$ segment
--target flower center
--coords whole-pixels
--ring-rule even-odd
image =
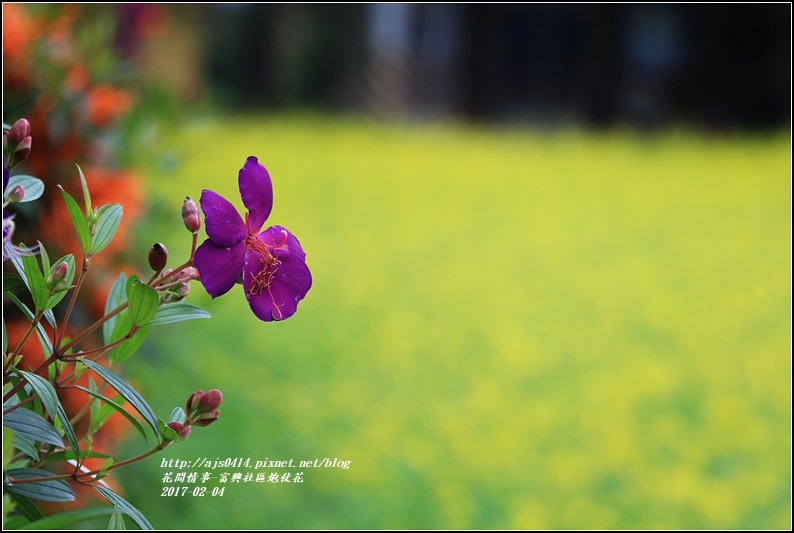
[[[248,290],[251,295],[255,296],[264,290],[269,288],[281,263],[276,255],[269,250],[278,248],[284,245],[287,241],[288,236],[286,231],[282,230],[282,239],[280,243],[269,244],[252,231],[249,219],[247,212],[246,217],[247,234],[245,242],[247,249],[254,251],[259,255],[260,270],[253,277]],[[275,310],[278,310],[278,306],[274,303]]]

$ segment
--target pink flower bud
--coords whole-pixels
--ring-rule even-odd
[[[179,422],[172,422],[166,425],[177,433],[178,437],[177,441],[182,441],[186,439],[189,435],[191,431],[191,426],[189,425],[185,426],[185,425]]]
[[[217,389],[213,389],[205,393],[200,390],[193,393],[188,399],[186,413],[191,424],[199,426],[206,426],[218,418],[219,412],[217,409],[222,401],[222,392]]]
[[[30,137],[31,131],[29,122],[25,118],[21,118],[16,121],[9,131],[7,139],[10,147],[16,147],[26,138]]]
[[[214,410],[203,414],[197,418],[192,421],[192,425],[203,427],[207,426],[212,423],[219,419],[219,410]]]
[[[180,281],[187,282],[199,278],[199,274],[196,268],[192,267],[186,267],[174,276],[175,279]]]
[[[190,395],[186,403],[186,412],[189,417],[198,407],[199,402],[203,394],[203,390],[198,390]]]
[[[185,226],[190,232],[195,233],[201,228],[201,222],[196,204],[190,197],[186,197],[182,207],[182,216]]]
[[[18,161],[22,161],[26,160],[31,151],[32,139],[29,135],[16,145],[15,152],[15,156]]]
[[[53,272],[52,277],[55,282],[58,282],[64,279],[68,271],[69,266],[67,262],[61,261],[55,268]]]
[[[7,198],[9,202],[14,203],[19,202],[24,199],[25,192],[24,188],[21,184],[17,184],[17,185],[11,188],[7,194]]]
[[[154,243],[148,253],[148,259],[150,267],[156,272],[161,271],[165,266],[167,262],[168,252],[164,245],[160,243]]]
[[[197,411],[198,414],[204,413],[215,410],[218,408],[222,401],[222,392],[217,389],[212,389],[206,393],[200,398]]]
[[[53,272],[46,280],[47,287],[52,295],[65,289],[67,284],[65,280],[66,275],[69,269],[69,265],[64,260],[53,269]]]

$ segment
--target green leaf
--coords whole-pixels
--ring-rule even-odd
[[[10,461],[13,454],[14,444],[13,429],[5,427],[3,429],[3,470],[7,467]]]
[[[49,272],[51,267],[50,263],[49,256],[41,241],[37,241],[39,248],[39,254],[38,254],[41,258],[42,270],[45,274]]]
[[[112,491],[97,484],[93,484],[92,487],[123,513],[130,517],[143,529],[149,530],[153,529],[151,525],[143,515],[143,514],[121,497],[117,495]]]
[[[83,359],[82,363],[87,366],[119,393],[142,415],[147,423],[153,428],[155,435],[159,437],[157,426],[157,419],[152,410],[141,396],[121,378],[108,369],[94,362]]]
[[[23,264],[25,275],[31,295],[33,299],[34,305],[37,311],[44,310],[49,299],[49,293],[45,279],[40,269],[39,264],[35,256],[29,255],[23,255],[21,259]]]
[[[177,407],[172,410],[170,417],[169,422],[175,422],[184,423],[186,419],[186,415],[184,411],[181,407]]]
[[[117,513],[116,508],[111,506],[102,506],[62,512],[37,520],[18,529],[24,530],[60,530],[68,526],[91,519],[109,515],[113,515]]]
[[[29,483],[17,484],[13,484],[6,481],[5,486],[6,490],[18,494],[37,500],[58,502],[73,501],[76,497],[66,480],[58,479]],[[5,471],[5,475],[16,480],[29,479],[43,477],[55,477],[52,473],[47,471],[33,468],[18,468]]]
[[[126,530],[126,526],[123,519],[123,515],[117,507],[114,507],[115,512],[112,514],[107,530]]]
[[[156,314],[159,302],[159,297],[156,290],[144,283],[132,275],[127,283],[126,290],[130,316],[133,325],[140,326],[144,325],[152,319]]]
[[[9,272],[3,272],[3,292],[14,292],[26,288],[26,284],[19,275]]]
[[[52,344],[48,336],[41,323],[36,325],[36,331],[45,356],[48,357],[53,353],[53,349]],[[33,320],[34,316],[27,306],[23,303],[13,294],[5,294],[23,313],[29,320]]]
[[[55,429],[53,425],[34,412],[23,408],[20,408],[3,415],[3,427],[9,427],[19,434],[32,440],[47,443],[59,447],[63,447],[63,440],[59,432]]]
[[[110,361],[114,363],[121,363],[135,353],[145,339],[148,334],[149,327],[139,329],[123,342],[110,351],[107,356]],[[110,343],[114,343],[125,338],[132,330],[132,326],[129,309],[119,314],[110,338]]]
[[[122,363],[134,354],[138,350],[145,340],[150,330],[149,326],[138,329],[132,336],[108,353],[108,359],[115,364]],[[121,339],[130,331],[131,325],[129,321],[129,315],[124,313],[117,324],[118,331],[114,331],[113,337],[119,336],[114,341]]]
[[[104,396],[99,393],[75,384],[75,388],[79,389],[103,401],[114,410],[122,414],[142,435],[148,442],[148,437],[144,429],[136,419],[131,415],[118,403]]]
[[[6,189],[6,196],[3,200],[7,200],[7,194],[11,189],[17,185],[22,185],[24,189],[24,198],[17,203],[23,203],[35,200],[41,197],[45,189],[44,183],[40,180],[34,177],[26,175],[16,175],[10,177]]]
[[[110,242],[114,236],[122,216],[123,209],[121,205],[117,204],[103,206],[98,212],[98,219],[95,233],[93,237],[92,251],[92,255],[96,254],[106,247]]]
[[[59,187],[66,203],[68,211],[73,223],[84,254],[88,254],[91,249],[91,237],[86,217],[79,207],[77,203],[60,185]]]
[[[163,441],[170,441],[172,442],[178,440],[179,436],[176,431],[166,425],[165,422],[158,418],[158,427],[160,431],[161,436]]]
[[[45,409],[52,419],[59,419],[70,446],[73,450],[78,450],[79,448],[75,433],[63,408],[51,383],[40,376],[20,370],[19,373],[25,377],[31,387],[38,395]]]
[[[14,433],[14,444],[15,448],[19,450],[23,453],[37,461],[39,460],[38,450],[34,442],[18,433]]]
[[[151,321],[148,322],[147,326],[157,326],[166,325],[189,320],[205,318],[211,318],[211,315],[203,309],[194,305],[182,303],[161,304]]]
[[[88,186],[87,181],[81,168],[78,164],[77,167],[83,195],[86,217],[90,215],[92,211],[92,207],[90,195]]]
[[[4,318],[3,316],[2,323],[2,351],[4,355],[8,352],[8,336]]]
[[[10,495],[16,504],[16,509],[31,522],[39,520],[43,518],[43,515],[31,500],[25,496],[11,492]],[[8,524],[4,524],[4,529],[5,529]]]
[[[115,309],[126,301],[126,284],[127,280],[125,272],[121,272],[115,281],[108,295],[105,306],[105,313],[106,315]],[[111,343],[111,335],[114,329],[118,317],[114,316],[107,320],[103,325],[103,341],[106,345]]]

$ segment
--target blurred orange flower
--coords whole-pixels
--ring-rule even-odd
[[[23,6],[16,4],[3,3],[3,67],[4,89],[8,87],[23,87],[27,84],[30,74],[30,68],[29,57],[32,44],[39,35],[39,24],[34,18],[30,16]]]
[[[132,99],[128,92],[122,89],[108,85],[97,85],[89,90],[86,96],[86,111],[89,122],[95,126],[99,127],[106,126],[127,112],[132,107]]]

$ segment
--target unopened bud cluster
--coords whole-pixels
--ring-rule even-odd
[[[26,160],[31,150],[32,144],[31,129],[30,124],[26,119],[22,118],[14,123],[10,130],[6,134],[4,131],[4,153],[8,154],[10,160],[14,160],[17,164],[22,161]]]
[[[186,405],[186,415],[191,425],[198,426],[206,426],[217,420],[219,416],[218,408],[222,400],[222,394],[220,390],[216,389],[212,389],[205,393],[201,390],[194,392],[188,399]]]
[[[50,293],[54,293],[59,292],[66,288],[67,284],[65,278],[69,270],[69,266],[67,262],[61,261],[55,268],[50,276],[46,279],[47,287]]]

